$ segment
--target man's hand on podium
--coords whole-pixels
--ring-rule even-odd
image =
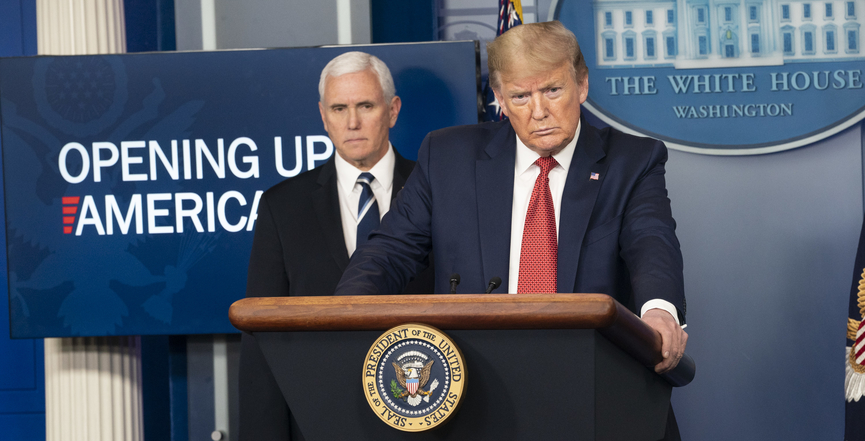
[[[654,367],[655,371],[660,374],[667,372],[675,368],[684,354],[688,338],[688,334],[680,327],[670,313],[661,309],[650,309],[643,314],[642,318],[647,324],[660,333],[662,340],[662,346],[661,351],[664,359]]]

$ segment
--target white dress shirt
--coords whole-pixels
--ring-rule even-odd
[[[534,164],[540,155],[527,147],[517,135],[516,140],[517,144],[514,177],[511,235],[509,263],[508,293],[517,293],[519,276],[519,268],[522,240],[526,215],[534,186],[540,172],[540,167]],[[559,163],[549,173],[549,185],[554,206],[557,234],[558,238],[561,202],[569,168],[572,161],[581,128],[581,123],[579,123],[573,140],[558,153],[552,156]],[[661,309],[670,313],[679,324],[679,319],[676,309],[670,302],[660,299],[653,299],[642,305],[640,316],[650,309]]]
[[[362,186],[356,182],[362,171],[356,168],[341,157],[338,153],[334,153],[337,178],[338,194],[342,227],[345,243],[349,257],[353,254],[356,248],[358,206],[362,190]],[[389,144],[388,151],[369,171],[375,178],[370,185],[377,202],[380,217],[383,217],[390,207],[393,183],[393,176],[395,164],[395,157],[393,146]]]

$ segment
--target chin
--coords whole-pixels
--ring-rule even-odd
[[[354,145],[349,147],[347,150],[347,156],[353,159],[361,159],[366,157],[369,155],[370,149],[362,146]]]
[[[542,152],[555,152],[560,151],[563,143],[546,143],[538,145],[534,150],[539,153]]]

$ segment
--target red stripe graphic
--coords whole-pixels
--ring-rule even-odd
[[[63,230],[64,234],[71,234],[73,230],[73,226],[75,222],[75,215],[77,212],[77,205],[80,201],[80,197],[74,196],[70,196],[68,197],[62,197],[62,214],[67,215],[71,214],[72,216],[63,216],[63,223],[64,225]]]

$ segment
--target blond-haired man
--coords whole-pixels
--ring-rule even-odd
[[[378,233],[352,260],[337,288],[337,294],[373,294],[391,291],[420,267],[429,247],[435,247],[436,292],[447,292],[449,274],[461,274],[460,292],[485,292],[490,278],[499,277],[506,281],[496,292],[596,292],[609,294],[638,314],[662,335],[664,360],[654,368],[663,373],[676,366],[684,351],[688,336],[683,330],[685,307],[681,255],[664,180],[667,150],[661,141],[627,135],[612,129],[599,130],[587,125],[579,110],[588,95],[588,71],[574,34],[557,22],[524,24],[506,32],[487,47],[491,85],[508,121],[445,129],[430,133],[420,148],[417,167]],[[679,438],[672,412],[668,439]]]

